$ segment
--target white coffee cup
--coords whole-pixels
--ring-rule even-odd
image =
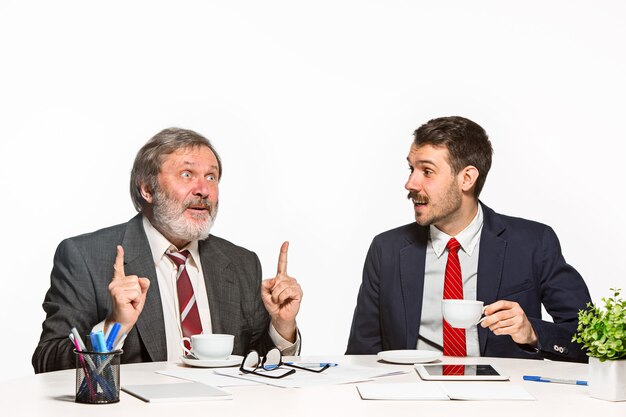
[[[484,310],[482,301],[459,299],[444,299],[442,302],[442,311],[444,319],[453,327],[458,328],[469,328],[480,323],[485,317],[481,318]]]
[[[182,337],[180,344],[186,354],[201,360],[223,360],[228,358],[232,353],[234,341],[234,336],[226,334],[201,334],[197,335],[192,335],[191,338],[187,337]],[[191,350],[186,349],[184,342],[186,341],[190,342]]]

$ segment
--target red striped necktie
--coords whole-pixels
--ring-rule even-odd
[[[448,250],[448,257],[445,271],[443,299],[463,299],[463,285],[460,264],[458,254],[460,244],[455,238],[451,238],[446,247]],[[444,355],[449,356],[466,356],[466,346],[465,329],[451,327],[444,319],[443,322],[443,335]]]
[[[190,337],[194,335],[202,333],[202,328],[195,296],[193,289],[186,267],[186,261],[189,255],[189,251],[185,250],[180,252],[171,252],[166,254],[174,263],[178,269],[177,274],[177,292],[179,304],[179,308],[182,331],[184,337]],[[185,345],[189,344],[185,340]],[[186,347],[190,350],[190,345]]]

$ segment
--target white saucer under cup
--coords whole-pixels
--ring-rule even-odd
[[[194,367],[207,368],[218,368],[235,366],[239,366],[244,358],[238,355],[230,355],[228,358],[219,360],[202,360],[196,359],[192,357],[186,356],[181,356],[180,358],[182,362],[186,365]]]

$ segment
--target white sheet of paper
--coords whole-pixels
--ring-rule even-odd
[[[416,383],[382,383],[360,384],[356,386],[363,400],[468,400],[472,401],[491,400],[536,400],[522,386],[504,382],[420,382]]]
[[[184,368],[180,368],[163,370],[164,371],[155,371],[157,373],[181,379],[203,383],[209,385],[220,387],[247,386],[254,385],[258,385],[258,383],[249,380],[237,379],[226,376],[216,374],[213,369],[189,368]]]
[[[363,384],[356,385],[362,399],[367,400],[441,400],[446,401],[450,399],[439,383],[429,383],[419,382],[417,383],[387,383],[381,384],[377,383]]]
[[[442,387],[451,399],[458,400],[531,400],[537,400],[521,386],[506,382],[441,382]]]
[[[220,375],[228,376],[275,386],[289,388],[296,388],[324,385],[332,385],[367,381],[382,376],[410,372],[406,370],[399,370],[396,368],[385,368],[349,367],[341,366],[330,368],[321,373],[308,372],[303,370],[296,370],[296,373],[283,378],[277,379],[268,378],[251,374],[242,374],[239,369],[227,368],[216,369],[215,372]]]

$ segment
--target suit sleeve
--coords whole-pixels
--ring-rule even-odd
[[[275,346],[269,334],[270,318],[261,298],[262,268],[258,256],[254,255],[255,265],[254,280],[254,284],[250,291],[253,291],[255,303],[253,331],[249,346],[247,346],[246,351],[253,349],[259,352],[259,354],[263,355],[269,350]],[[248,352],[240,352],[244,354]]]
[[[540,281],[541,300],[548,313],[552,316],[554,322],[549,322],[536,318],[529,318],[538,338],[538,348],[541,355],[547,359],[586,362],[588,358],[579,345],[571,340],[576,330],[579,310],[585,309],[587,304],[591,299],[588,289],[581,275],[571,266],[564,259],[557,236],[551,228],[547,228],[542,238],[543,255]]]
[[[46,314],[42,327],[41,337],[32,358],[32,364],[36,373],[52,371],[75,367],[74,348],[68,337],[72,327],[76,327],[80,335],[87,335],[94,324],[98,322],[96,307],[98,307],[91,275],[78,249],[72,240],[65,240],[59,246],[55,254],[50,286],[43,303],[43,308]]]
[[[375,354],[382,350],[382,336],[380,320],[379,288],[380,284],[380,252],[375,239],[372,243],[366,257],[363,273],[362,282],[358,294],[356,307],[354,311],[353,319],[347,347],[346,354]]]

